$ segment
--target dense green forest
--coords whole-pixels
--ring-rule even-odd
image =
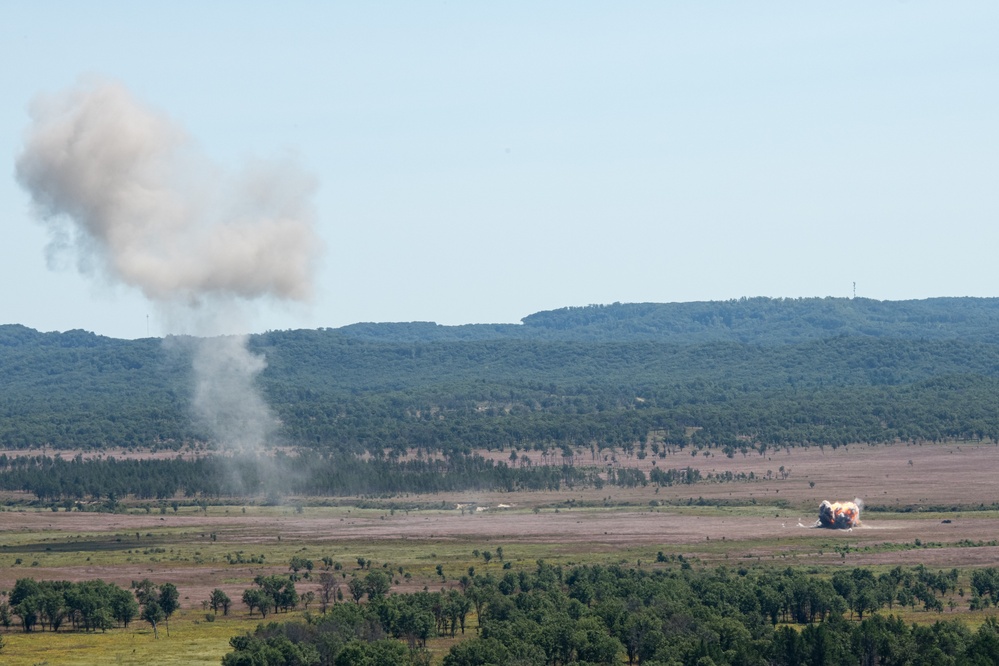
[[[620,663],[674,666],[840,664],[972,665],[993,663],[999,651],[999,626],[992,617],[974,632],[958,620],[909,625],[892,615],[892,609],[919,607],[930,613],[943,613],[942,595],[954,592],[959,573],[897,567],[879,575],[867,569],[838,570],[830,579],[789,568],[783,571],[695,570],[688,564],[653,570],[614,566],[558,567],[539,561],[535,570],[463,577],[460,590],[386,596],[387,585],[369,585],[357,577],[355,602],[368,593],[368,604],[336,603],[301,622],[260,624],[254,633],[232,639],[233,651],[221,662],[226,666],[258,664],[328,666],[344,664],[429,664],[428,655],[420,649],[429,637],[465,633],[465,616],[473,608],[479,621],[477,635],[457,643],[443,659],[444,666],[478,666],[490,664],[553,666]],[[976,571],[971,605],[993,603],[995,569]],[[805,626],[800,631],[787,623]]]
[[[855,299],[756,299],[723,302],[594,306],[532,314],[520,324],[440,326],[431,323],[358,324],[338,329],[275,331],[249,337],[249,347],[268,363],[256,382],[280,424],[272,442],[343,454],[419,448],[453,455],[481,448],[631,447],[652,438],[666,448],[715,446],[730,451],[764,446],[961,438],[999,440],[999,299],[954,298],[896,302]],[[191,417],[191,355],[197,340],[184,338],[115,340],[80,331],[42,333],[17,325],[0,326],[0,447],[13,448],[173,447],[212,443]]]

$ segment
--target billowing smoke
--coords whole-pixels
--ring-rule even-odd
[[[860,525],[860,515],[863,504],[859,498],[853,501],[837,502],[822,501],[819,508],[819,519],[814,526],[836,529],[851,529]]]
[[[172,121],[138,103],[123,86],[108,81],[79,86],[59,96],[37,98],[31,106],[32,123],[16,165],[17,180],[29,191],[41,217],[51,223],[56,242],[76,247],[82,270],[102,270],[108,277],[139,288],[150,300],[198,303],[208,296],[245,299],[268,298],[306,300],[310,296],[318,243],[313,228],[311,198],[317,183],[289,161],[253,164],[236,175],[225,174],[199,153],[192,140]]]
[[[140,289],[169,320],[184,321],[195,335],[216,336],[221,322],[254,301],[307,301],[312,293],[312,278],[321,246],[315,233],[312,199],[317,182],[289,159],[252,163],[237,173],[227,173],[207,159],[177,123],[138,102],[120,83],[91,80],[55,96],[39,96],[30,107],[31,122],[16,164],[16,179],[30,194],[37,213],[53,233],[50,250],[74,250],[80,270]],[[206,337],[194,354],[195,387],[194,413],[219,441],[245,448],[257,447],[270,433],[275,420],[252,385],[265,360],[248,351],[244,337]]]

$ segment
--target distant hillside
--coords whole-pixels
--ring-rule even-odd
[[[726,302],[592,306],[535,313],[518,324],[439,326],[433,323],[357,324],[337,329],[275,331],[251,337],[250,347],[268,360],[258,384],[282,423],[281,443],[348,452],[416,447],[439,450],[516,446],[526,448],[610,446],[719,447],[727,451],[765,446],[962,437],[999,439],[999,299],[947,298],[899,302],[852,299],[753,299]],[[15,324],[0,327],[0,447],[174,446],[207,437],[192,426],[188,413],[191,393],[190,346],[156,339],[123,341],[79,331],[41,333]]]
[[[879,301],[867,299],[821,298],[792,299],[744,298],[721,302],[613,304],[566,308],[536,313],[523,318],[522,324],[474,324],[459,326],[442,326],[432,323],[355,324],[338,329],[346,335],[375,340],[396,341],[445,341],[501,339],[588,340],[617,341],[641,339],[686,343],[729,341],[753,344],[782,344],[839,336],[865,336],[910,339],[958,339],[999,342],[999,298],[941,298],[906,301]]]

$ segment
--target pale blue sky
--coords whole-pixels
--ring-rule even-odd
[[[0,170],[0,323],[20,323],[43,330],[85,329],[127,338],[155,335],[174,332],[136,290],[103,284],[77,272],[71,254],[52,264],[45,259],[48,236],[13,175],[34,95],[66,90],[87,74],[113,79],[187,129],[213,161],[236,169],[246,158],[292,155],[318,179],[318,232],[326,246],[312,305],[287,309],[263,302],[243,325],[250,330],[339,326],[360,321],[435,321],[441,324],[515,322],[534,311],[588,303],[712,300],[752,296],[848,296],[856,280],[858,295],[881,299],[999,295],[999,224],[999,4],[992,2],[360,2],[57,2],[9,0],[0,5]]]

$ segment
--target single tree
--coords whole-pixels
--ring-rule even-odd
[[[391,585],[391,580],[388,575],[380,571],[374,571],[366,575],[364,582],[364,588],[368,595],[369,600],[373,600],[384,598],[389,592]]]
[[[364,581],[354,575],[348,582],[348,589],[355,603],[359,605],[361,599],[364,595],[366,591]]]
[[[321,612],[326,613],[329,606],[336,602],[336,596],[340,586],[340,580],[335,574],[325,571],[319,574],[319,581],[320,585],[319,592],[319,599]]]
[[[215,588],[211,593],[209,604],[215,614],[221,609],[222,609],[224,615],[228,615],[228,609],[231,604],[231,600],[225,592],[219,588]]]
[[[142,611],[141,618],[151,624],[154,632],[154,638],[158,638],[157,624],[165,619],[165,615],[162,609],[157,602],[153,600],[149,600],[144,606]]]
[[[168,637],[169,635],[169,618],[179,607],[179,593],[175,585],[171,583],[165,583],[159,586],[158,603],[164,615],[164,620],[167,627]]]

